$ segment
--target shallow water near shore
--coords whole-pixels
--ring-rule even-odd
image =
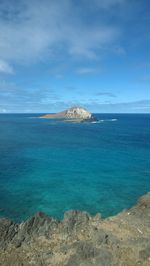
[[[98,123],[72,123],[58,122],[57,120],[41,119],[38,118],[39,114],[0,114],[0,216],[8,217],[19,222],[27,218],[38,211],[42,211],[61,220],[65,211],[72,209],[84,210],[94,214],[101,212],[102,216],[105,217],[116,214],[125,208],[132,206],[140,196],[150,190],[150,114],[95,114],[99,121]]]

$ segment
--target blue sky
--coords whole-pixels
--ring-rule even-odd
[[[150,112],[150,0],[48,0],[0,0],[0,113],[23,112],[56,112],[75,105],[83,106],[94,112],[113,112],[146,113]]]

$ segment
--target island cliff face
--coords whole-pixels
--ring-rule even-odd
[[[93,266],[135,266],[139,265],[148,266],[150,265],[150,192],[138,200],[137,205],[128,210],[123,211],[117,215],[103,220],[100,215],[92,216],[85,212],[75,211],[70,211],[64,214],[64,221],[59,221],[47,216],[46,214],[40,212],[26,221],[18,224],[4,218],[0,220],[0,265],[5,266],[27,266],[31,265],[42,266],[42,265],[49,266]]]
[[[60,118],[69,119],[75,119],[80,120],[80,122],[83,120],[89,120],[93,118],[92,114],[85,109],[80,107],[72,107],[68,109],[58,113],[54,114],[48,114],[40,117],[43,118],[57,118],[62,119]]]

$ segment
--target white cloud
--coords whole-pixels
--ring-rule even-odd
[[[77,74],[83,75],[94,74],[98,72],[98,69],[97,68],[87,67],[82,67],[78,69],[77,70]]]
[[[2,109],[1,110],[2,113],[6,113],[8,111],[4,108]]]
[[[37,1],[33,0],[29,1],[22,0],[14,7],[13,2],[9,1],[3,1],[0,5],[0,58],[7,62],[16,62],[22,64],[35,62],[45,60],[52,60],[57,57],[59,57],[63,54],[67,54],[74,57],[80,56],[92,59],[96,59],[98,54],[97,51],[103,51],[106,47],[112,49],[112,44],[117,41],[119,34],[118,28],[106,24],[105,21],[98,22],[97,27],[87,25],[73,2],[68,0],[64,1],[53,0],[51,1],[43,0],[42,2],[38,0]]]
[[[71,42],[70,53],[73,55],[86,56],[84,57],[96,59],[98,55],[96,51],[100,49],[103,51],[104,50],[117,39],[119,34],[119,30],[113,27],[109,26],[98,26],[100,27],[92,28],[83,27],[80,29],[75,30],[77,31],[72,31],[69,42],[70,41]],[[70,31],[71,33],[71,28]]]
[[[14,73],[13,69],[6,61],[2,60],[0,60],[0,73],[13,74]]]

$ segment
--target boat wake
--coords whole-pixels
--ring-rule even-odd
[[[93,124],[97,124],[105,122],[114,122],[118,120],[119,119],[112,118],[114,119],[103,119],[96,121],[90,122]]]

